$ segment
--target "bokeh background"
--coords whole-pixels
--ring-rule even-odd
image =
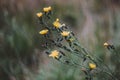
[[[36,13],[42,10],[42,8],[47,6],[51,6],[53,7],[54,15],[55,13],[54,18],[58,17],[63,22],[69,26],[72,31],[73,31],[80,42],[86,49],[95,55],[99,56],[100,57],[107,63],[111,63],[111,60],[109,52],[103,47],[103,43],[107,41],[108,42],[116,45],[120,45],[119,40],[120,42],[120,0],[0,0],[0,80],[84,80],[84,76],[79,69],[62,64],[52,59],[48,58],[46,54],[44,54],[44,49],[42,46],[42,42],[43,44],[44,40],[38,33],[40,29],[41,26],[38,24],[38,20],[36,16]],[[118,70],[119,71],[120,71],[119,64],[115,64]],[[97,79],[95,80],[99,80],[101,79]]]

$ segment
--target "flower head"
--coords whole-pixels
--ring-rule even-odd
[[[56,21],[53,22],[54,27],[56,28],[60,28],[61,27],[61,23],[60,23],[58,18],[57,17]]]
[[[68,31],[64,31],[60,34],[65,37],[69,35],[71,33]]]
[[[38,18],[39,16],[39,18],[42,17],[43,14],[44,13],[40,12],[36,14]]]
[[[108,47],[109,45],[106,41],[104,44],[105,47]]]
[[[39,33],[39,34],[44,35],[48,33],[48,29],[43,29],[45,30],[41,30]]]
[[[96,64],[92,63],[89,63],[90,70],[91,69],[95,69],[96,68]]]
[[[48,12],[52,10],[51,6],[43,8],[44,13],[45,12]]]
[[[115,49],[114,45],[109,44],[105,42],[104,45],[108,50],[113,49]]]
[[[59,51],[55,50],[51,51],[51,54],[49,56],[49,57],[58,58],[59,58]]]

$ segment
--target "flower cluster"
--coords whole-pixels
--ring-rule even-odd
[[[40,22],[41,26],[43,26],[43,28],[39,33],[40,35],[44,35],[44,38],[48,40],[49,41],[43,41],[45,42],[44,45],[45,49],[46,47],[46,51],[45,51],[49,57],[53,57],[51,58],[55,59],[60,62],[68,65],[81,68],[81,70],[85,73],[87,78],[85,79],[89,80],[92,80],[94,76],[92,75],[95,73],[91,73],[91,71],[99,69],[100,67],[96,59],[92,56],[91,56],[89,52],[84,49],[86,48],[83,48],[77,39],[74,34],[69,28],[69,27],[65,25],[66,24],[60,22],[59,18],[54,19],[54,20],[53,22],[51,18],[52,14],[51,15],[52,11],[52,8],[50,6],[48,7],[43,8],[43,12],[40,12],[36,14]],[[104,46],[108,48],[109,49],[114,48],[113,46],[108,44],[109,43],[104,43]],[[78,57],[77,58],[77,61],[70,57],[69,56],[69,55],[74,56]],[[103,70],[99,70],[99,72],[101,71],[105,71]],[[50,24],[49,22],[50,20]]]

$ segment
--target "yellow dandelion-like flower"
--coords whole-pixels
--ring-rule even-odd
[[[57,17],[56,21],[53,22],[54,27],[56,28],[60,28],[61,27],[61,23],[60,23],[58,18]]]
[[[51,6],[43,8],[44,13],[45,12],[48,12],[52,10]]]
[[[39,33],[39,34],[44,35],[48,33],[48,29],[43,29],[45,30],[41,30]]]
[[[65,37],[69,35],[71,33],[68,31],[64,31],[60,34]]]
[[[58,58],[59,58],[59,51],[55,50],[51,51],[51,54],[49,56],[49,57]]]
[[[109,46],[109,45],[106,41],[104,44],[105,47]]]
[[[39,16],[39,18],[42,17],[43,14],[44,13],[40,12],[36,14],[38,18]]]
[[[91,69],[95,69],[96,68],[96,64],[92,63],[89,63],[90,70]]]

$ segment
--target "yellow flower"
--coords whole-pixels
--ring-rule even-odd
[[[92,63],[89,63],[90,70],[91,69],[95,69],[96,68],[96,64]]]
[[[44,13],[45,12],[48,12],[52,10],[51,6],[43,8]]]
[[[40,12],[36,14],[38,18],[39,16],[39,18],[42,17],[43,14],[44,13]]]
[[[109,46],[109,45],[106,41],[104,44],[105,47]]]
[[[51,54],[49,56],[49,57],[58,58],[59,58],[59,51],[55,50],[51,51]]]
[[[68,31],[64,31],[60,34],[65,37],[69,35],[71,33]]]
[[[48,29],[43,29],[45,30],[41,30],[39,33],[39,34],[44,35],[48,33]]]
[[[60,28],[61,27],[61,23],[60,23],[58,18],[57,17],[56,21],[53,22],[54,27],[56,28]]]

